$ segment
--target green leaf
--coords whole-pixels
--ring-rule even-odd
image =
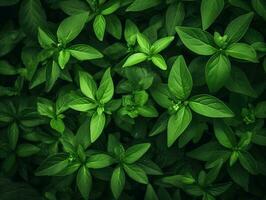
[[[158,116],[158,112],[157,112],[156,108],[150,105],[145,105],[147,106],[138,107],[137,110],[139,114],[140,115],[144,117],[156,117]]]
[[[137,41],[139,45],[140,49],[143,53],[149,53],[150,51],[151,45],[148,38],[143,34],[141,33],[137,33]]]
[[[129,12],[129,11],[133,12],[145,10],[153,7],[156,6],[161,3],[161,0],[144,0],[146,1],[139,0],[135,0],[135,1],[125,10]]]
[[[256,92],[252,87],[245,73],[239,68],[235,66],[232,68],[231,75],[227,81],[226,85],[225,86],[229,91],[245,95],[252,97],[257,97],[257,93]]]
[[[160,39],[153,43],[153,45],[151,47],[151,52],[154,54],[156,54],[160,52],[169,46],[170,44],[174,39],[174,37],[172,36],[168,36],[170,37],[165,37]]]
[[[252,6],[259,16],[260,15],[265,21],[266,19],[266,11],[265,0],[252,0],[251,2]]]
[[[124,188],[125,182],[125,174],[123,169],[119,166],[115,168],[112,174],[111,179],[111,190],[115,198],[118,199],[120,196]]]
[[[258,103],[255,108],[255,116],[258,118],[266,118],[266,101],[262,101]]]
[[[159,200],[157,195],[154,190],[151,184],[148,184],[147,187],[145,194],[144,200]]]
[[[183,184],[189,185],[195,183],[196,180],[189,174],[185,175],[179,175],[167,176],[162,178],[162,182],[168,184],[178,187],[179,187]]]
[[[229,36],[228,37],[228,42],[231,43],[235,43],[239,41],[245,34],[248,29],[251,22],[254,14],[251,12],[246,14],[245,14],[238,17],[231,21],[226,28],[224,36],[225,35]]]
[[[59,118],[53,118],[52,120],[51,118],[50,125],[51,127],[60,133],[63,133],[65,129],[65,126],[63,120],[62,120]]]
[[[3,75],[15,75],[19,72],[18,71],[14,66],[10,65],[7,61],[3,60],[0,60],[0,74]]]
[[[175,114],[171,115],[168,122],[167,131],[167,143],[168,147],[172,146],[176,140],[186,129],[190,123],[192,119],[192,114],[189,108],[184,106],[178,110]]]
[[[37,107],[37,111],[38,111],[40,115],[46,116],[50,118],[53,118],[55,114],[55,110],[53,102],[47,99],[43,98],[38,97],[40,98],[38,98]]]
[[[183,56],[179,56],[175,61],[173,64],[173,65],[169,74],[168,81],[168,85],[169,89],[173,95],[177,98],[181,100],[184,100],[188,98],[191,92],[193,84],[192,78],[190,73],[187,67],[185,60]]]
[[[84,166],[82,166],[79,170],[76,179],[76,183],[79,190],[81,194],[84,199],[89,199],[89,195],[91,190],[92,182],[92,178],[90,173],[88,169]]]
[[[147,152],[151,145],[148,143],[141,143],[143,144],[138,144],[130,147],[126,150],[123,161],[126,163],[131,164],[137,161],[138,160]]]
[[[109,15],[113,13],[118,9],[119,9],[120,5],[120,2],[116,0],[110,0],[112,1],[108,1],[105,5],[104,3],[104,7],[101,12],[102,15]]]
[[[124,37],[128,44],[130,45],[134,45],[136,41],[136,36],[139,31],[138,28],[131,20],[127,19],[125,24]]]
[[[165,24],[168,36],[169,35],[175,35],[175,27],[181,25],[183,21],[185,16],[185,12],[184,5],[182,2],[177,2],[169,5],[166,11],[165,22]]]
[[[60,43],[66,44],[70,42],[76,38],[80,33],[84,27],[88,19],[88,12],[83,12],[85,13],[78,14],[65,18],[60,24],[57,31],[57,36]]]
[[[54,37],[51,33],[47,32],[41,28],[39,26],[38,31],[38,39],[39,43],[41,46],[41,47],[45,48],[49,48],[54,47],[52,46],[56,44],[56,42],[55,35]]]
[[[89,98],[82,96],[83,95],[75,92],[71,92],[68,97],[69,98],[70,98],[68,106],[73,109],[81,112],[85,112],[96,108],[97,106],[97,104],[96,104],[89,99]]]
[[[98,59],[103,57],[102,53],[100,52],[96,49],[88,45],[84,44],[77,44],[69,47],[68,49],[71,55],[72,56],[79,60],[83,61],[86,60]]]
[[[201,3],[201,14],[202,24],[203,30],[206,30],[215,20],[220,14],[222,12],[224,5],[224,0],[202,0]]]
[[[104,128],[106,119],[104,113],[98,114],[98,112],[96,112],[92,115],[90,125],[90,131],[91,141],[92,143],[96,141],[101,134]]]
[[[86,12],[87,11],[90,9],[87,3],[82,1],[82,0],[63,0],[58,2],[58,5],[63,11],[64,12],[69,15],[74,15]]]
[[[227,168],[227,170],[230,176],[233,180],[235,182],[242,187],[247,191],[248,190],[249,180],[249,173],[245,170],[237,163],[238,164],[236,164],[232,166]]]
[[[98,89],[96,93],[97,100],[98,100],[102,103],[106,103],[110,101],[112,99],[114,92],[114,87],[113,80],[112,80],[110,68],[108,68],[103,75]]]
[[[120,40],[122,35],[122,25],[120,19],[115,15],[111,15],[106,18],[106,31],[111,34],[115,38]]]
[[[137,182],[143,184],[148,184],[148,178],[144,170],[137,165],[135,164],[124,164],[123,166],[128,176]]]
[[[22,144],[18,145],[17,149],[16,150],[17,155],[20,157],[28,157],[33,155],[39,152],[40,150],[40,148],[34,145],[25,143],[26,144]]]
[[[239,160],[241,164],[243,167],[244,168],[250,173],[254,175],[257,174],[257,163],[255,159],[253,157],[249,152],[240,152],[239,155]]]
[[[167,85],[161,83],[156,85],[152,88],[151,89],[151,94],[153,98],[156,102],[157,103],[162,107],[167,109],[174,104],[172,103],[171,99],[171,96]]]
[[[130,66],[135,65],[144,61],[147,60],[148,56],[144,53],[136,53],[131,55],[130,55],[127,59],[125,63],[124,63],[122,67],[126,67]]]
[[[42,27],[46,27],[46,16],[45,11],[43,8],[40,0],[23,0],[20,6],[19,15],[19,19],[21,27],[25,32],[25,33],[29,34],[33,37],[36,37],[37,32],[39,27],[44,28]]]
[[[167,65],[164,59],[160,54],[155,54],[157,55],[153,55],[151,59],[153,63],[153,64],[160,68],[160,69],[165,70],[167,69]]]
[[[90,155],[88,159],[87,158],[86,167],[95,169],[104,168],[111,165],[115,162],[114,158],[113,158],[110,156],[106,154],[93,154],[95,155]]]
[[[226,54],[234,58],[235,58],[252,62],[258,62],[257,57],[257,55],[255,49],[251,46],[247,44],[243,43],[235,43],[227,47],[226,52]]]
[[[67,64],[70,58],[70,52],[67,50],[61,50],[59,53],[58,59],[58,63],[62,70],[63,69],[64,69],[66,64]]]
[[[56,63],[58,62],[52,61],[52,63],[47,64],[46,69],[46,91],[49,92],[53,87],[55,83],[58,79],[60,75],[61,70],[60,69],[59,65]]]
[[[195,53],[201,55],[211,55],[215,53],[217,51],[215,47],[214,48],[214,44],[212,36],[208,33],[198,28],[182,27],[179,26],[175,28],[181,40],[187,48],[194,52]]]
[[[18,126],[16,122],[14,122],[8,126],[8,133],[7,131],[8,140],[10,147],[12,150],[16,150],[14,149],[16,148],[19,137],[19,131]]]
[[[223,122],[221,121],[215,121],[214,126],[214,132],[216,137],[220,144],[227,148],[231,149],[231,148],[235,147],[236,143],[236,139],[234,133],[230,127]]]
[[[234,113],[220,100],[215,97],[210,95],[203,94],[201,95],[197,95],[193,97],[189,100],[189,105],[191,109],[197,113],[207,117],[218,118],[222,118],[233,117],[234,115]]]
[[[209,89],[211,92],[215,92],[222,88],[229,78],[230,76],[231,68],[231,64],[227,56],[224,55],[220,53],[221,54],[216,54],[211,57],[208,61],[206,65],[205,72],[206,81]]]
[[[50,156],[42,162],[40,166],[37,170],[35,174],[37,176],[51,176],[55,175],[60,172],[67,167],[69,162],[67,157],[66,154],[60,153],[58,154],[57,154]]]
[[[79,74],[79,82],[81,91],[84,95],[93,100],[95,100],[96,90],[97,92],[97,87],[95,81],[94,81],[92,76],[90,74],[83,71],[80,71]]]
[[[102,15],[97,15],[94,20],[93,25],[93,29],[95,34],[98,39],[98,40],[103,41],[104,36],[106,27],[106,21],[104,16]]]

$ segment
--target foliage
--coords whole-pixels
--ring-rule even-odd
[[[0,0],[0,97],[0,200],[77,200],[81,199],[162,200],[184,200],[189,199],[216,200],[266,200],[266,186],[265,182],[266,170],[266,130],[265,126],[266,110],[266,41],[266,0]]]

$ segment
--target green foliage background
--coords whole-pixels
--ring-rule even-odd
[[[264,122],[266,115],[266,81],[265,77],[266,69],[266,0],[0,0],[0,183],[0,200],[73,200],[77,199],[166,200],[261,200],[266,199],[266,130]]]

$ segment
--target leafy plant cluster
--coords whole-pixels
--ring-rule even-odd
[[[266,86],[266,0],[0,0],[0,135],[0,200],[73,200],[77,199],[166,200],[216,200],[266,200],[266,130],[265,126],[266,110],[265,90]]]

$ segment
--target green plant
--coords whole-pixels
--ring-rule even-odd
[[[77,200],[81,199],[162,200],[184,200],[188,199],[219,200],[265,200],[266,159],[265,155],[266,137],[265,119],[266,115],[266,44],[265,40],[266,0],[77,0],[0,0],[0,158],[0,200]]]

